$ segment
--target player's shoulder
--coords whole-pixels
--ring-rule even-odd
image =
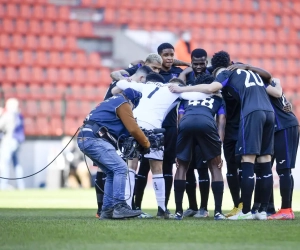
[[[170,73],[175,73],[179,74],[183,71],[180,67],[174,66],[172,66],[170,71],[172,72]]]

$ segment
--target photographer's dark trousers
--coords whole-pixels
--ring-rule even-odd
[[[118,155],[115,149],[111,144],[104,140],[99,138],[78,137],[77,142],[79,147],[82,152],[86,155],[107,175],[105,185],[105,192],[103,200],[103,205],[102,209],[105,210],[112,208],[117,204],[121,203],[125,203],[125,186],[127,171],[127,166],[123,159]]]
[[[165,128],[164,139],[165,143],[164,144],[163,168],[163,174],[165,182],[165,206],[167,207],[172,187],[173,181],[173,164],[175,163],[176,153],[177,133],[177,127],[175,126],[166,126],[162,128]]]

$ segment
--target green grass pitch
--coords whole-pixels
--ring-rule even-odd
[[[153,249],[157,250],[174,249],[206,249],[273,249],[299,249],[300,241],[300,212],[296,212],[296,219],[292,221],[215,221],[211,218],[199,220],[187,218],[181,221],[151,219],[145,220],[136,219],[111,221],[100,221],[95,218],[95,197],[94,190],[57,190],[53,191],[41,190],[27,190],[23,192],[14,191],[0,192],[0,249],[104,249]],[[146,201],[143,205],[147,213],[155,214],[155,200],[152,189],[147,189],[145,196]],[[224,207],[227,211],[233,206],[227,189],[224,195]],[[295,209],[299,211],[300,192],[296,192],[294,198]],[[278,191],[276,191],[275,200],[277,208],[280,202]],[[213,202],[211,193],[209,207],[212,214]],[[169,202],[171,210],[175,207],[173,199]],[[187,206],[186,199],[183,206]]]

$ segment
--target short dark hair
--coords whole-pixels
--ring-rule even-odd
[[[186,83],[184,81],[179,78],[173,78],[169,80],[169,83],[177,82],[178,83],[181,85],[184,85],[185,87]]]
[[[225,51],[220,51],[216,53],[215,53],[212,58],[211,60],[211,64],[214,70],[217,68],[221,67],[225,67],[227,68],[230,64],[230,55]]]
[[[208,74],[204,73],[206,74],[200,74],[195,80],[193,85],[204,84],[208,84],[212,83],[215,79],[212,75]]]
[[[146,77],[149,73],[153,72],[151,68],[148,66],[143,66],[139,68],[138,68],[136,72],[136,74],[144,74]]]
[[[162,43],[162,44],[158,46],[157,50],[158,54],[161,54],[164,49],[171,49],[175,50],[173,46],[169,43]]]
[[[151,82],[158,82],[165,83],[165,79],[159,74],[154,72],[150,72],[146,77],[146,82],[150,81]]]
[[[207,57],[207,52],[203,49],[194,49],[191,54],[191,59],[193,59],[193,57],[196,58]]]

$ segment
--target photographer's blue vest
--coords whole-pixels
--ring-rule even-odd
[[[123,124],[121,120],[117,115],[116,110],[116,109],[124,103],[128,103],[124,96],[120,95],[116,95],[102,102],[93,110],[90,113],[86,118],[85,121],[96,122],[99,127],[103,126],[107,128],[109,133],[116,139],[117,139],[122,135],[129,136],[129,132],[128,131]],[[80,137],[91,137],[90,133],[82,132],[81,132],[77,135]]]

